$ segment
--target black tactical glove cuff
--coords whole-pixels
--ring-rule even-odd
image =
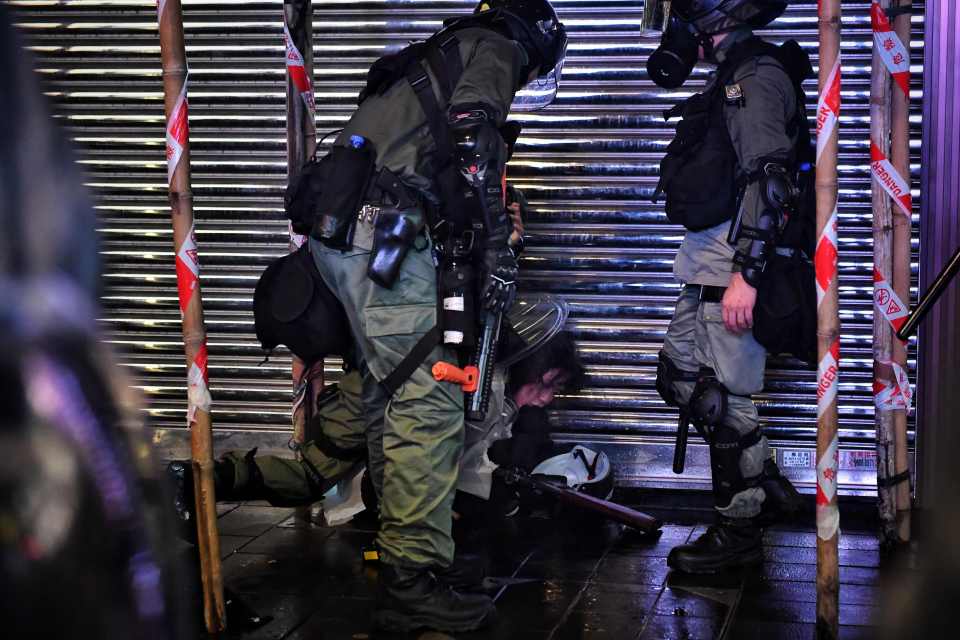
[[[518,267],[516,259],[511,249],[503,241],[497,244],[489,244],[483,255],[484,280],[481,292],[481,298],[484,308],[496,312],[507,311],[513,304],[516,294],[516,282],[518,274]]]

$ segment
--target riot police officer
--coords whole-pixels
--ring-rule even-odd
[[[767,255],[776,250],[782,203],[789,199],[792,188],[789,177],[794,172],[807,123],[800,84],[811,72],[808,58],[793,41],[778,48],[755,37],[750,27],[764,26],[783,13],[788,2],[773,0],[680,0],[660,6],[665,28],[660,47],[649,57],[648,70],[655,83],[671,89],[682,85],[699,59],[717,67],[706,88],[668,113],[683,116],[661,166],[660,192],[665,192],[667,217],[687,229],[674,264],[674,275],[684,284],[659,357],[657,388],[663,398],[691,420],[709,444],[717,523],[693,543],[675,547],[667,558],[670,568],[691,573],[711,573],[762,561],[762,525],[778,511],[797,509],[799,496],[787,480],[781,476],[758,425],[758,414],[750,395],[762,390],[766,352],[751,333],[753,311]]]
[[[375,620],[378,626],[401,631],[423,626],[461,632],[484,624],[494,611],[492,600],[486,596],[457,594],[435,576],[452,561],[451,508],[464,434],[463,393],[458,385],[434,380],[429,367],[438,360],[457,361],[438,326],[438,282],[435,261],[444,265],[453,246],[478,259],[469,267],[480,277],[478,300],[487,309],[508,309],[515,295],[516,257],[507,244],[512,227],[503,203],[501,183],[507,146],[499,133],[519,89],[533,81],[533,98],[553,99],[566,45],[565,29],[547,0],[488,0],[473,15],[451,21],[428,41],[379,60],[372,68],[358,108],[334,143],[333,193],[324,192],[324,209],[311,234],[310,249],[323,280],[343,305],[358,346],[371,476],[381,501],[381,524],[377,540],[382,559],[381,588]]]

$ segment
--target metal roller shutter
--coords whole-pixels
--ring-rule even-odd
[[[571,323],[590,374],[586,390],[560,400],[553,415],[558,439],[591,442],[611,454],[624,485],[705,487],[708,469],[705,447],[692,443],[685,477],[670,472],[675,416],[654,391],[655,361],[678,289],[669,272],[682,230],[667,223],[661,205],[650,202],[660,158],[672,132],[659,114],[703,84],[706,71],[700,68],[684,90],[668,94],[647,80],[644,63],[656,42],[636,37],[643,2],[610,0],[554,0],[572,35],[559,101],[543,112],[518,116],[525,128],[509,172],[532,202],[529,248],[522,263],[524,291],[559,295],[572,306]],[[99,206],[104,274],[103,330],[146,395],[155,442],[173,455],[186,452],[185,381],[165,183],[163,114],[155,7],[152,0],[118,2],[13,0],[59,120],[76,145]],[[281,195],[285,183],[284,74],[280,2],[184,1],[184,15],[190,82],[192,166],[218,448],[256,445],[282,447],[289,436],[289,360],[280,353],[264,365],[252,331],[251,296],[259,271],[287,247]],[[843,368],[841,388],[841,487],[848,492],[872,492],[875,483],[871,378],[872,271],[869,154],[869,81],[872,40],[867,1],[844,2],[844,118],[841,130],[841,298]],[[472,1],[328,1],[314,2],[314,58],[319,132],[337,128],[347,119],[368,66],[376,57],[436,30],[443,18],[470,10]],[[771,358],[765,390],[757,399],[764,425],[786,472],[809,487],[812,483],[815,430],[815,374]],[[816,57],[816,2],[796,2],[765,34],[775,40],[793,37]],[[914,17],[913,174],[919,173],[922,16]],[[808,84],[810,114],[815,111],[816,85]]]

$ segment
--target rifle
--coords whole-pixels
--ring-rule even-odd
[[[489,405],[491,388],[496,360],[496,355],[500,332],[502,316],[502,312],[494,312],[486,311],[484,315],[482,335],[473,359],[473,364],[477,372],[477,389],[468,395],[466,401],[466,416],[468,420],[482,422],[485,418]]]
[[[565,478],[554,476],[532,475],[520,469],[497,468],[496,472],[509,484],[519,484],[540,492],[552,495],[564,503],[596,514],[648,534],[658,531],[662,525],[659,520],[649,515],[613,502],[594,497],[566,486]],[[554,482],[553,478],[557,478],[560,482]]]

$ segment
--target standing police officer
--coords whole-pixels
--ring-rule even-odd
[[[451,509],[464,435],[464,399],[459,385],[434,380],[430,368],[436,361],[456,362],[456,355],[439,329],[437,263],[448,267],[454,246],[478,258],[469,267],[479,276],[479,301],[488,310],[503,310],[513,304],[518,263],[507,243],[512,227],[503,202],[501,184],[507,148],[500,132],[517,91],[534,80],[532,95],[551,100],[567,43],[564,28],[547,0],[488,0],[472,16],[452,21],[427,41],[380,60],[372,67],[358,108],[334,144],[332,174],[324,191],[324,207],[311,234],[310,249],[322,278],[344,307],[360,353],[371,478],[381,500],[381,523],[377,541],[381,556],[381,590],[375,619],[378,626],[396,630],[430,627],[447,631],[464,631],[483,625],[495,610],[488,596],[457,594],[435,576],[454,559]]]
[[[800,141],[810,141],[801,129],[808,127],[800,84],[811,72],[808,58],[793,41],[778,48],[755,37],[750,28],[764,26],[783,13],[788,2],[773,0],[674,0],[668,9],[661,7],[666,26],[661,44],[648,61],[650,76],[659,86],[674,89],[686,81],[698,59],[718,67],[705,88],[667,114],[682,117],[662,164],[658,192],[666,193],[666,211],[670,220],[688,228],[674,264],[674,274],[684,284],[659,357],[657,389],[668,404],[680,407],[682,419],[690,418],[709,445],[717,523],[693,543],[675,547],[667,558],[670,568],[691,573],[711,573],[762,562],[762,524],[779,511],[796,509],[800,497],[772,461],[767,440],[759,431],[757,410],[750,396],[762,390],[766,352],[751,333],[758,281],[776,244],[783,205],[792,195],[790,176],[795,173]]]

